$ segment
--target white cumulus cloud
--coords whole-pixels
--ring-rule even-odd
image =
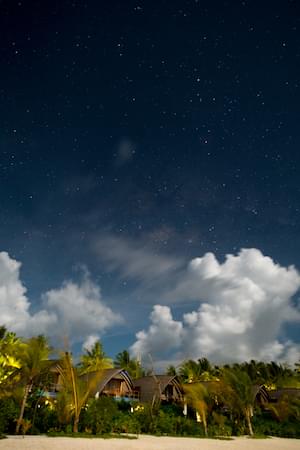
[[[95,343],[99,340],[100,336],[98,335],[91,335],[87,336],[83,344],[82,345],[82,350],[86,350],[90,351],[93,347]]]
[[[152,323],[149,330],[137,333],[137,339],[131,349],[133,353],[146,351],[160,354],[159,349],[168,346],[170,351],[173,347],[172,342],[175,341],[177,350],[176,358],[197,358],[205,356],[216,362],[233,361],[253,359],[295,361],[300,355],[300,345],[280,337],[283,325],[289,321],[300,321],[300,314],[297,308],[291,304],[291,299],[300,287],[300,275],[294,267],[282,267],[256,249],[242,249],[238,255],[228,255],[223,263],[219,263],[212,252],[191,261],[185,274],[173,291],[174,298],[199,300],[200,304],[197,310],[184,314],[181,321],[176,323],[176,327],[173,326],[174,321],[168,308],[168,320],[157,322],[155,311],[160,307],[156,306],[150,318]],[[164,336],[173,335],[171,343]]]
[[[30,314],[30,303],[26,295],[26,289],[20,279],[20,271],[21,263],[11,258],[10,257],[7,252],[0,252],[0,325],[6,325],[8,329],[20,334],[27,334],[27,330],[35,330],[36,334],[41,333],[56,322],[56,317],[53,313],[42,310],[34,314]]]
[[[13,259],[5,252],[0,252],[0,324],[20,335],[27,336],[43,333],[49,336],[62,338],[68,336],[72,342],[80,342],[94,335],[99,336],[107,329],[122,321],[121,316],[113,312],[102,300],[100,288],[86,274],[81,284],[70,281],[64,282],[60,288],[50,290],[42,295],[43,307],[36,312],[32,312],[31,303],[26,294],[26,289],[20,278],[20,271],[21,263]]]
[[[159,305],[155,305],[150,317],[151,322],[152,322],[147,332],[143,331],[138,332],[136,336],[137,340],[131,348],[132,352],[137,356],[142,355],[147,355],[152,352],[155,353],[160,352],[164,349],[169,350],[173,349],[179,346],[182,340],[183,324],[174,320],[169,307]]]
[[[121,316],[115,313],[102,302],[100,288],[87,277],[83,281],[80,285],[70,281],[64,283],[60,288],[51,290],[44,294],[44,303],[48,311],[53,311],[56,315],[62,332],[68,336],[72,337],[73,341],[80,341],[94,333],[101,333],[112,326],[122,321]]]

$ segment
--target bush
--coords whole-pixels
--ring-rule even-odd
[[[225,415],[216,413],[214,410],[212,413],[211,422],[213,422],[209,425],[208,430],[209,435],[213,437],[222,436],[228,437],[232,435],[232,427],[227,423],[228,421],[227,417]]]
[[[36,410],[35,414],[33,414],[32,419],[32,429],[30,430],[30,434],[34,434],[45,433],[52,429],[60,429],[60,424],[58,420],[57,410],[50,405],[43,401]]]
[[[84,428],[90,430],[94,434],[104,434],[113,432],[114,421],[117,417],[119,415],[118,408],[115,401],[113,399],[106,397],[100,397],[99,399],[95,399],[90,402],[85,412],[82,416],[82,420],[81,421]]]
[[[270,436],[284,437],[289,438],[300,438],[300,422],[294,419],[292,420],[279,422],[266,415],[260,415],[262,416],[255,417],[253,421],[254,429],[256,434]]]
[[[117,404],[118,410],[124,412],[128,412],[126,413],[130,412],[131,407],[131,403],[122,399],[117,402]]]
[[[134,414],[127,412],[119,412],[114,421],[113,430],[116,433],[121,433],[140,434],[141,430],[141,425],[135,414]]]
[[[193,419],[184,417],[178,417],[177,420],[177,432],[176,434],[180,436],[199,436],[204,437],[204,431],[203,426],[202,426]]]
[[[235,419],[231,421],[232,431],[232,435],[235,436],[243,436],[248,434],[248,430],[245,423],[244,419],[239,418],[235,418]]]
[[[0,434],[5,434],[5,433],[9,434],[14,432],[16,424],[16,419],[18,418],[19,412],[19,407],[16,403],[12,398],[7,398],[5,399],[1,399],[0,402]]]
[[[152,433],[153,425],[153,412],[152,414],[150,405],[147,404],[141,405],[138,404],[134,406],[134,411],[132,415],[137,423],[140,431],[142,433]]]
[[[176,435],[177,427],[177,419],[173,414],[169,414],[165,412],[161,409],[156,416],[154,418],[152,424],[152,431],[154,434],[163,435]]]
[[[140,431],[147,434],[162,435],[185,436],[200,436],[204,435],[202,427],[192,419],[187,418],[182,415],[182,408],[178,408],[177,406],[172,406],[168,407],[164,406],[157,410],[151,411],[150,405],[141,405],[136,407],[136,409],[132,415],[136,419],[140,426]]]

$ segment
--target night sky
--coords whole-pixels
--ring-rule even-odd
[[[278,353],[254,353],[257,343],[249,349],[239,348],[231,356],[277,359],[299,357],[299,274],[290,265],[300,269],[300,4],[296,1],[229,1],[195,0],[135,1],[1,0],[0,5],[0,247],[4,262],[0,268],[0,320],[20,334],[44,331],[55,339],[66,333],[76,348],[99,337],[110,356],[130,346],[134,355],[151,353],[157,361],[176,361],[181,358],[207,356],[217,360],[222,349],[205,344],[204,303],[214,309],[213,322],[218,323],[225,333],[244,336],[246,347],[254,334],[261,336],[262,346],[284,346]],[[203,257],[209,251],[223,269],[227,254],[235,255],[239,268],[207,283],[205,274],[192,274],[191,261]],[[248,311],[248,328],[239,328],[244,316],[235,310],[244,302],[251,288],[239,291],[238,277],[244,282],[250,278],[263,294],[255,305],[265,302],[259,319]],[[214,316],[231,282],[238,302],[224,306],[231,321],[225,324]],[[188,320],[199,309],[199,327],[195,345],[187,350]],[[88,316],[80,323],[81,310],[87,301],[91,319],[101,316],[89,331]],[[268,326],[274,314],[278,323],[268,337],[259,332]],[[10,278],[11,295],[1,291]],[[68,329],[67,321],[77,312],[79,316]],[[239,249],[257,249],[243,257]],[[20,270],[11,266],[16,260],[22,264]],[[160,334],[170,326],[170,337]],[[134,337],[142,329],[145,336]],[[178,342],[168,344],[178,334]],[[77,304],[71,301],[78,293]],[[41,331],[36,323],[44,323]]]

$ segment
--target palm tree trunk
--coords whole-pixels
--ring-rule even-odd
[[[73,433],[77,433],[78,432],[79,416],[75,415],[74,420],[73,429]]]
[[[201,410],[196,411],[197,422],[199,422],[203,425],[205,436],[208,436],[208,432],[207,421],[206,412]]]
[[[207,423],[206,414],[204,411],[202,414],[202,418],[204,430],[205,435],[207,438],[208,434]]]
[[[253,432],[251,420],[251,412],[249,408],[247,408],[245,412],[246,420],[249,432],[249,435],[252,436],[253,436],[254,433]]]
[[[25,387],[24,394],[21,406],[20,414],[18,419],[17,421],[16,430],[16,434],[18,434],[20,430],[21,425],[23,418],[26,404],[28,396],[32,386],[32,384],[27,384]]]

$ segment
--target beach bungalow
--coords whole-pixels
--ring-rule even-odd
[[[100,396],[105,396],[112,397],[118,400],[122,399],[126,401],[135,400],[139,400],[139,393],[135,389],[131,378],[127,371],[121,368],[113,368],[104,370],[103,376],[93,391],[93,395],[97,398]]]
[[[280,388],[282,389],[268,391],[269,402],[272,403],[277,403],[285,399],[299,399],[300,401],[300,389],[298,388]]]
[[[183,402],[183,391],[180,383],[177,376],[161,375],[154,375],[142,377],[133,381],[134,390],[138,393],[139,399],[142,403],[145,402],[145,403],[149,402],[160,401],[164,403],[178,403]]]

